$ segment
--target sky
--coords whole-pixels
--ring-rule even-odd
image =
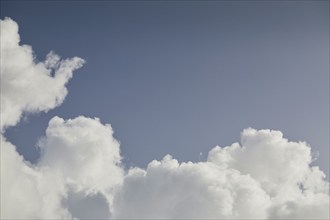
[[[3,216],[9,218],[71,218],[249,218],[329,218],[329,72],[329,1],[323,1],[148,1],[46,1],[1,1],[1,49],[2,53],[1,86],[1,145],[2,167],[1,190],[7,191],[1,198]],[[4,190],[20,178],[26,182],[27,186],[16,185],[13,190]],[[43,207],[42,200],[52,201],[49,207]],[[21,205],[21,217],[13,210]],[[31,201],[30,207],[22,205],[21,201]],[[48,189],[50,183],[55,183],[50,193]],[[171,176],[166,182],[163,176]],[[25,44],[32,47],[19,46]]]

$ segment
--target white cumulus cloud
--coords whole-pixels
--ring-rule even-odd
[[[14,146],[2,138],[1,143],[1,219],[39,219],[52,218],[54,219],[69,218],[70,214],[60,205],[62,197],[66,194],[63,185],[61,181],[54,172],[50,172],[46,170],[35,167],[24,160],[16,151]]]
[[[32,48],[28,45],[20,45],[20,37],[18,33],[18,24],[9,18],[1,20],[1,36],[0,40],[1,44],[1,107],[1,130],[6,127],[15,125],[19,120],[23,112],[37,112],[49,110],[61,104],[66,96],[67,92],[65,85],[72,76],[72,72],[76,69],[80,68],[84,63],[83,59],[76,57],[69,59],[61,60],[59,56],[52,52],[48,54],[45,62],[36,62]]]
[[[46,111],[62,103],[67,93],[65,85],[72,76],[72,72],[83,65],[84,61],[80,58],[62,60],[52,52],[47,57],[45,62],[36,62],[30,46],[19,44],[18,25],[12,20],[7,18],[1,22],[1,187],[1,219],[47,219],[96,218],[125,219],[131,218],[152,219],[269,219],[329,219],[329,184],[325,179],[325,175],[318,167],[312,166],[311,148],[306,142],[289,142],[280,131],[245,129],[241,134],[241,141],[225,147],[216,146],[209,151],[207,161],[195,162],[180,162],[167,154],[161,161],[153,160],[145,169],[136,167],[125,170],[122,165],[119,142],[114,139],[112,127],[108,124],[102,124],[100,119],[81,116],[67,120],[57,117],[51,118],[45,135],[37,144],[41,154],[37,163],[31,164],[18,154],[14,145],[7,141],[3,134],[5,129],[18,123],[23,113]]]
[[[147,219],[145,218],[177,219],[181,218],[188,219],[194,219],[245,218],[263,219],[267,217],[267,210],[270,206],[271,202],[269,195],[260,187],[259,183],[248,175],[243,175],[237,170],[223,168],[213,163],[208,162],[192,163],[180,163],[167,154],[162,161],[154,161],[149,164],[146,170],[135,168],[131,170],[125,178],[123,186],[116,195],[114,205],[114,218],[130,218]]]
[[[149,164],[146,170],[135,168],[131,169],[125,177],[123,186],[115,197],[114,217],[119,218],[153,218],[176,219],[181,218],[190,219],[195,218],[210,219],[214,218],[253,219],[295,218],[300,219],[329,218],[329,185],[325,180],[325,175],[316,167],[311,167],[311,149],[305,142],[289,142],[280,131],[260,130],[250,128],[243,131],[241,137],[241,142],[223,148],[218,146],[210,151],[207,161],[196,163],[181,163],[167,155],[162,161],[154,161]]]
[[[31,46],[25,45],[20,45],[20,37],[18,33],[18,27],[17,23],[9,18],[5,18],[4,20],[0,20],[1,64],[0,68],[1,86],[1,123],[1,135],[1,218],[8,219],[13,219],[70,218],[70,214],[61,204],[62,199],[66,196],[66,190],[62,180],[57,173],[52,170],[28,163],[22,156],[17,153],[15,146],[8,142],[3,135],[4,132],[7,127],[16,125],[24,112],[30,113],[46,111],[57,106],[62,103],[67,93],[66,84],[72,76],[72,72],[83,65],[84,60],[77,57],[71,59],[61,60],[59,56],[52,52],[48,54],[45,62],[36,62]]]
[[[92,189],[96,191],[103,191],[114,185],[119,184],[123,174],[120,168],[121,159],[119,149],[119,144],[112,136],[113,132],[110,125],[102,125],[98,119],[92,119],[81,116],[74,119],[70,119],[66,121],[59,117],[55,117],[50,121],[46,132],[46,136],[38,143],[41,150],[41,158],[38,164],[40,166],[46,166],[58,171],[72,184],[76,185],[82,189]]]

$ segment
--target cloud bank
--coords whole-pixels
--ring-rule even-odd
[[[240,142],[224,147],[217,146],[210,150],[206,161],[196,163],[190,162],[179,162],[167,154],[161,161],[153,160],[145,169],[134,167],[127,170],[122,167],[119,142],[113,138],[113,131],[110,125],[104,124],[97,118],[89,118],[82,116],[65,120],[57,116],[50,120],[46,133],[37,144],[41,154],[39,161],[35,164],[31,164],[18,154],[14,145],[7,141],[3,134],[5,129],[18,123],[23,113],[44,112],[61,104],[64,100],[67,93],[66,84],[72,76],[72,72],[83,65],[84,60],[77,57],[71,59],[61,60],[59,56],[51,51],[44,62],[36,62],[31,47],[19,44],[18,25],[12,20],[8,18],[1,21],[1,219],[40,219],[93,218],[126,219],[130,218],[195,219],[217,218],[236,219],[277,219],[301,218],[312,219],[329,218],[329,184],[325,179],[325,175],[318,167],[312,166],[311,148],[306,142],[289,142],[280,131],[247,129],[242,132]]]

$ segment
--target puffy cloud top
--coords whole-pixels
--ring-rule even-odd
[[[149,164],[147,169],[145,170],[135,168],[131,170],[125,178],[123,186],[115,198],[114,218],[136,218],[143,219],[148,218],[177,219],[181,218],[190,219],[249,218],[267,218],[267,210],[271,203],[270,198],[260,187],[258,182],[248,175],[241,175],[239,171],[224,168],[209,162],[191,163],[180,163],[168,155],[161,161],[154,161]]]
[[[114,185],[119,184],[123,174],[120,167],[121,159],[119,149],[119,144],[112,136],[113,132],[110,125],[102,125],[98,118],[92,119],[81,116],[74,119],[70,119],[66,121],[61,118],[57,117],[52,118],[46,131],[46,136],[38,143],[41,150],[41,158],[38,164],[40,166],[46,166],[59,171],[70,183],[75,185],[82,189],[104,192],[103,191],[114,186]]]
[[[3,137],[3,129],[1,135],[1,219],[49,219],[94,218],[98,217],[118,219],[123,218],[204,219],[209,218],[222,219],[294,219],[329,219],[329,184],[325,179],[325,174],[317,167],[311,165],[311,147],[304,142],[289,142],[280,131],[247,129],[242,132],[240,142],[224,147],[217,146],[210,150],[207,160],[202,162],[180,162],[167,155],[160,161],[154,160],[145,169],[133,167],[126,171],[122,168],[119,142],[113,138],[113,131],[110,125],[101,123],[99,119],[80,116],[73,119],[51,118],[45,134],[38,143],[41,155],[37,164],[30,164],[16,151],[15,147]],[[35,112],[46,111],[57,106],[63,102],[67,92],[65,85],[72,76],[72,72],[85,62],[79,58],[62,60],[52,52],[47,57],[45,62],[36,63],[30,46],[19,44],[18,25],[7,17],[1,24],[1,129],[15,125],[24,112]]]
[[[289,142],[280,131],[264,130],[257,130],[250,128],[243,130],[241,136],[241,142],[223,148],[216,146],[210,151],[207,162],[191,163],[180,163],[168,155],[161,161],[154,161],[149,164],[146,170],[133,168],[125,177],[123,186],[115,198],[114,217],[119,218],[153,218],[176,219],[180,218],[189,219],[195,218],[202,219],[224,218],[228,219],[245,219],[250,218],[254,219],[295,218],[300,219],[325,218],[329,216],[329,194],[328,189],[329,185],[324,179],[325,175],[317,167],[310,167],[311,159],[310,147],[305,142]]]

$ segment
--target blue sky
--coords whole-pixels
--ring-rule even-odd
[[[249,219],[329,219],[329,1],[1,1],[1,58],[0,181],[0,218],[9,219]]]
[[[103,123],[110,123],[114,129],[114,135],[121,143],[121,150],[126,166],[144,166],[154,159],[161,159],[168,152],[180,161],[196,161],[206,158],[207,152],[216,145],[226,146],[239,140],[239,134],[244,128],[251,127],[258,129],[266,128],[281,130],[286,138],[295,141],[301,140],[310,143],[314,152],[320,152],[319,158],[315,163],[329,174],[329,3],[325,1],[290,1],[284,2],[266,1],[231,2],[225,1],[189,2],[185,1],[177,2],[124,2],[60,1],[34,2],[1,2],[1,18],[10,17],[19,24],[22,43],[32,45],[38,60],[44,60],[46,54],[52,50],[64,57],[79,56],[87,61],[68,84],[69,93],[63,105],[45,113],[35,114],[25,119],[17,126],[6,130],[6,136],[28,160],[35,161],[39,156],[34,147],[36,142],[44,133],[50,118],[56,115],[66,118],[82,115],[100,118]]]

